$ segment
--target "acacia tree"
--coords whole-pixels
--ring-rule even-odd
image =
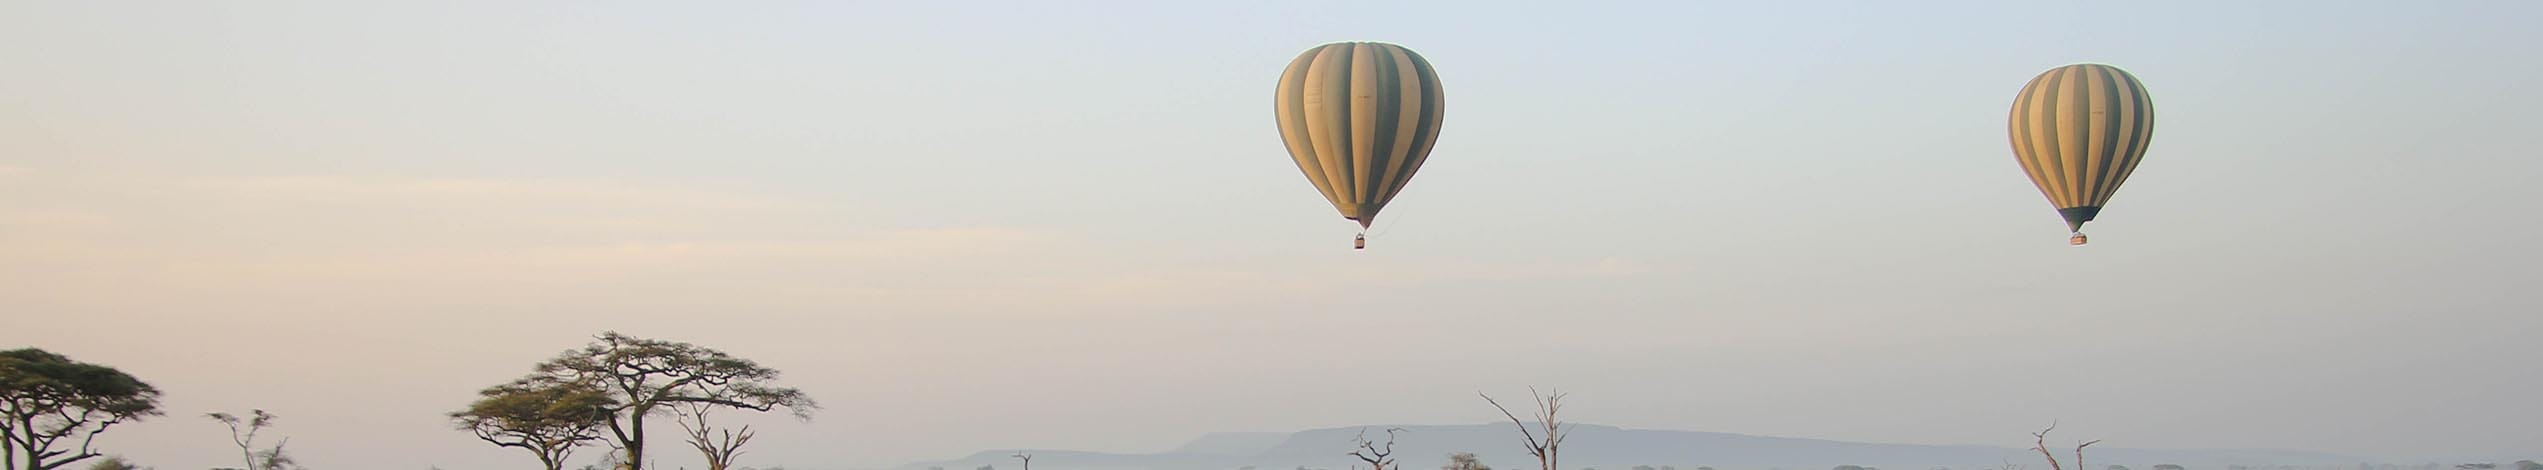
[[[1480,462],[1474,454],[1465,452],[1459,452],[1448,455],[1449,463],[1443,466],[1441,470],[1491,470],[1490,467]]]
[[[723,352],[686,343],[629,337],[612,331],[597,336],[595,342],[536,365],[536,372],[524,381],[587,384],[603,389],[611,400],[606,428],[619,451],[619,466],[624,470],[641,470],[650,462],[645,458],[646,418],[674,404],[686,403],[763,412],[784,408],[799,419],[807,419],[818,406],[800,390],[772,385],[780,372]]]
[[[1531,387],[1531,394],[1538,404],[1535,416],[1538,428],[1532,430],[1527,422],[1522,420],[1487,395],[1479,394],[1508,417],[1521,432],[1530,455],[1540,459],[1540,470],[1559,470],[1559,447],[1568,434],[1557,417],[1564,394],[1557,391],[1552,394],[1541,394]],[[1543,437],[1537,435],[1541,432]]]
[[[33,348],[0,351],[0,465],[9,470],[50,470],[101,455],[94,446],[97,436],[118,424],[160,415],[158,390],[130,375],[107,366],[74,361],[64,356]]]
[[[524,379],[479,391],[481,397],[466,408],[448,415],[458,429],[469,431],[482,440],[499,446],[523,449],[537,456],[546,470],[561,470],[574,450],[588,442],[601,439],[600,429],[610,419],[613,402],[605,391],[590,383],[558,383]]]

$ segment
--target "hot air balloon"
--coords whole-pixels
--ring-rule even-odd
[[[1399,194],[1425,161],[1439,134],[1444,103],[1441,85],[1431,64],[1414,52],[1399,45],[1373,42],[1336,42],[1313,47],[1295,58],[1280,77],[1275,94],[1275,117],[1286,149],[1307,179],[1343,217],[1361,225],[1354,242],[1355,249],[1365,249],[1367,229],[1387,203]]]
[[[2149,95],[2136,77],[2116,67],[2099,64],[2074,64],[2051,69],[2032,79],[2015,99],[2009,117],[2010,144],[2019,164],[2067,222],[2072,246],[2087,243],[2081,225],[2093,220],[2138,165],[2150,142],[2154,113]]]

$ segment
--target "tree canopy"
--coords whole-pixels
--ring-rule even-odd
[[[465,409],[448,414],[457,428],[471,432],[480,439],[499,446],[524,449],[536,455],[546,470],[561,470],[574,449],[586,442],[601,439],[600,429],[610,421],[616,404],[606,391],[594,384],[581,382],[557,382],[523,379],[481,390],[479,399]]]
[[[158,389],[113,367],[75,361],[61,355],[34,348],[0,351],[0,422],[0,437],[6,437],[0,448],[5,451],[5,468],[12,470],[50,470],[97,456],[95,439],[114,425],[160,415]]]
[[[808,419],[819,405],[798,389],[774,385],[781,372],[723,352],[686,343],[633,337],[614,332],[605,332],[584,348],[570,350],[537,365],[535,374],[522,380],[530,383],[581,384],[599,389],[608,399],[608,434],[622,450],[621,462],[629,470],[640,470],[644,467],[645,417],[667,410],[666,405],[691,404],[766,412],[783,408],[799,419]]]

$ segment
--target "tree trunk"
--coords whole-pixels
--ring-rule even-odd
[[[630,437],[627,442],[622,443],[625,448],[625,460],[622,464],[622,468],[629,470],[642,470],[645,466],[643,458],[644,444],[644,417],[650,410],[646,408],[639,408],[630,412]]]

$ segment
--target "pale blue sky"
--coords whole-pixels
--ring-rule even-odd
[[[1579,419],[1600,424],[1896,442],[2018,445],[2049,419],[2121,447],[2287,447],[2395,458],[2541,453],[2536,306],[2537,123],[2541,2],[1401,2],[871,2],[723,4],[664,2],[0,2],[0,319],[0,347],[31,345],[125,368],[167,389],[172,416],[111,433],[108,448],[167,469],[215,465],[233,454],[203,411],[272,409],[313,468],[484,468],[527,460],[445,428],[439,414],[603,328],[718,347],[777,367],[831,408],[808,425],[772,421],[745,465],[882,466],[1003,446],[1155,451],[1200,432],[1496,419],[1472,392],[1519,393],[1529,383],[1574,390]],[[1269,104],[1275,75],[1300,50],[1331,40],[1389,40],[1417,50],[1440,68],[1449,108],[1435,156],[1381,220],[1367,253],[1347,250],[1352,228],[1310,189],[1279,146]],[[2004,108],[2033,73],[2072,62],[2110,62],[2143,78],[2156,100],[2158,126],[2146,162],[2076,248],[2006,150]]]

